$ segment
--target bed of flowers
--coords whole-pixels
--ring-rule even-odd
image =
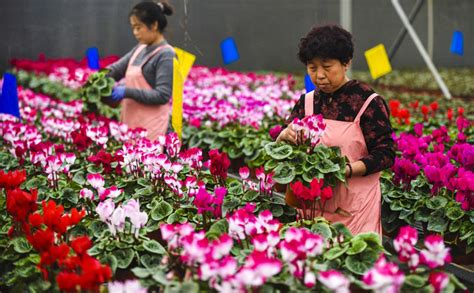
[[[148,142],[142,129],[130,129],[112,119],[92,114],[83,115],[83,104],[81,100],[65,101],[19,87],[22,121],[9,116],[1,116],[0,171],[2,237],[0,243],[2,252],[0,286],[6,290],[56,291],[95,290],[106,287],[110,290],[138,290],[145,288],[187,292],[200,291],[323,291],[346,292],[357,290],[372,290],[376,292],[450,292],[464,287],[454,276],[444,271],[443,266],[451,261],[452,248],[446,246],[441,235],[450,243],[464,243],[467,249],[471,248],[472,224],[472,190],[468,183],[472,172],[472,126],[461,109],[453,111],[451,119],[431,103],[427,114],[421,105],[410,105],[408,118],[403,106],[393,101],[390,105],[397,131],[396,138],[400,154],[394,169],[395,177],[388,172],[384,175],[385,205],[389,209],[395,255],[388,254],[375,234],[353,235],[344,227],[307,214],[299,214],[274,192],[276,182],[294,182],[295,196],[318,198],[320,203],[329,195],[324,174],[341,171],[338,153],[314,150],[314,162],[325,160],[326,167],[320,171],[310,161],[303,170],[288,171],[279,160],[305,152],[271,143],[270,128],[281,122],[301,92],[293,90],[291,78],[236,73],[198,67],[192,71],[184,93],[194,101],[185,104],[185,118],[188,124],[183,145],[174,133],[155,142]],[[448,179],[445,175],[429,176],[431,167],[445,171],[447,163],[455,169]],[[444,223],[429,223],[439,206],[445,209]],[[414,176],[407,167],[399,167],[402,159],[417,164],[421,171]],[[411,139],[417,139],[428,145],[413,152]],[[239,170],[239,179],[231,178],[227,172],[232,167]],[[303,174],[314,169],[320,173],[315,180]],[[405,224],[416,225],[425,222],[424,229],[418,232]],[[247,158],[254,168],[247,168],[238,158]],[[413,213],[405,217],[409,199]],[[308,183],[309,189],[298,185],[298,181]],[[241,140],[249,138],[246,146]]]
[[[430,231],[445,234],[445,240],[453,244],[459,254],[472,254],[474,247],[474,154],[472,122],[465,118],[463,108],[458,108],[456,112],[437,113],[437,102],[419,109],[412,105],[412,110],[402,109],[397,101],[391,100],[390,105],[392,114],[399,119],[401,129],[407,126],[411,129],[393,135],[398,149],[398,155],[392,168],[393,173],[386,172],[384,177],[383,192],[384,201],[387,211],[384,223],[387,233],[407,223],[412,225],[420,224],[425,232]],[[414,113],[413,121],[409,121],[410,117],[400,112]]]

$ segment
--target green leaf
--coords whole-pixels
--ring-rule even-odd
[[[429,219],[427,229],[430,231],[441,233],[444,233],[446,230],[449,222],[446,219],[443,215],[435,212],[436,213],[433,213],[431,218]]]
[[[229,233],[228,232],[229,225],[226,219],[222,219],[212,224],[208,232],[213,233],[214,233],[219,236],[225,233]]]
[[[361,275],[363,274],[375,264],[375,262],[378,258],[379,254],[372,250],[368,249],[367,248],[364,252],[364,253],[353,255],[348,256],[345,260],[345,264],[347,269],[352,272],[356,274]]]
[[[162,258],[161,256],[155,255],[145,254],[140,257],[140,261],[143,266],[149,269],[154,269],[160,266]]]
[[[420,208],[419,210],[415,211],[415,219],[416,221],[427,222],[429,221],[432,211],[425,208]]]
[[[382,246],[381,239],[379,235],[375,233],[371,232],[366,232],[358,234],[350,241],[352,241],[363,240],[369,244],[372,243],[379,247]]]
[[[19,253],[26,253],[32,250],[32,246],[29,243],[25,237],[18,237],[11,240],[11,241],[14,247],[14,250]]]
[[[324,258],[328,260],[333,260],[344,254],[348,249],[350,247],[346,246],[347,247],[336,246],[327,251],[324,255]]]
[[[415,288],[419,288],[423,287],[426,283],[427,282],[427,278],[420,275],[412,275],[414,274],[406,276],[404,283],[410,286]]]
[[[167,279],[164,271],[156,271],[152,276],[153,280],[157,282],[162,285],[166,285],[165,286],[171,282]]]
[[[243,201],[248,202],[253,202],[259,195],[259,193],[257,191],[253,190],[247,190],[242,198]]]
[[[104,251],[97,245],[95,245],[89,249],[88,252],[89,255],[94,256],[101,254]]]
[[[315,165],[315,168],[320,172],[324,174],[326,174],[338,171],[340,170],[340,166],[337,164],[336,164],[329,160],[324,160],[319,164]]]
[[[148,251],[156,254],[163,255],[167,254],[167,253],[164,247],[159,243],[155,240],[148,240],[143,243],[143,247]]]
[[[116,257],[112,254],[108,254],[101,258],[101,263],[106,264],[108,264],[114,273],[116,270],[118,265],[118,261]],[[133,255],[132,253],[132,257],[133,259]]]
[[[141,278],[141,279],[146,278],[152,274],[153,274],[153,271],[149,269],[146,268],[136,267],[131,270],[135,275],[136,277]]]
[[[463,217],[465,213],[461,208],[457,207],[451,207],[447,209],[446,215],[449,219],[454,221],[459,219]]]
[[[289,157],[293,152],[293,150],[291,146],[287,144],[273,142],[269,142],[271,143],[266,144],[264,148],[267,154],[276,160],[282,160]]]
[[[357,239],[356,240],[355,238],[351,240],[351,247],[347,250],[347,254],[349,255],[353,255],[361,253],[366,249],[368,245],[367,244],[365,241]]]
[[[158,221],[163,219],[172,214],[173,210],[172,206],[168,203],[164,201],[162,201],[151,211],[151,215],[152,219]]]
[[[270,209],[270,210],[273,215],[273,216],[277,218],[282,216],[284,212],[283,207],[280,205],[272,205]]]
[[[116,257],[117,261],[117,267],[122,269],[126,269],[131,263],[134,257],[134,251],[131,249],[121,249],[119,250],[114,250],[113,255],[114,256]]]
[[[137,182],[137,184],[143,187],[149,187],[151,184],[148,179],[143,178],[139,178],[136,182]]]
[[[228,194],[239,195],[243,193],[242,183],[240,181],[236,180],[237,181],[233,181],[228,184]]]
[[[82,171],[78,171],[80,172],[76,172],[73,177],[72,180],[82,186],[85,184],[86,180],[84,176],[84,172]]]
[[[433,210],[437,210],[442,207],[446,206],[446,205],[448,201],[445,197],[441,196],[435,196],[426,201],[426,206],[429,208]]]
[[[343,224],[338,222],[331,224],[332,228],[334,228],[337,234],[333,236],[335,237],[339,236],[341,234],[343,235],[345,239],[349,239],[353,238],[353,236],[349,229]]]
[[[324,223],[315,223],[311,228],[311,230],[312,232],[320,235],[326,239],[331,239],[332,237],[332,233],[330,228],[328,224]]]
[[[273,179],[274,181],[280,184],[287,184],[293,181],[295,177],[295,168],[287,163],[282,163],[277,166],[274,170],[274,174]]]
[[[453,233],[458,231],[460,229],[462,222],[461,220],[455,220],[457,221],[452,221],[449,226],[449,232]]]
[[[264,168],[266,172],[268,172],[272,170],[278,166],[279,162],[275,160],[269,160],[265,163]]]

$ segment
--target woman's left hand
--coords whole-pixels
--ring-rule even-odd
[[[112,93],[110,97],[111,100],[115,102],[118,102],[122,100],[125,96],[125,86],[117,86],[113,88]]]

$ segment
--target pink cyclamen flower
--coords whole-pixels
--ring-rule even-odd
[[[108,290],[109,292],[118,293],[146,293],[147,289],[142,287],[139,281],[137,280],[126,280],[124,283],[117,281],[108,283]]]
[[[394,240],[393,244],[395,249],[399,254],[399,259],[403,262],[407,262],[410,258],[412,254],[416,253],[414,246],[417,242],[418,238],[418,233],[416,229],[410,226],[401,227],[398,236]]]
[[[87,177],[87,181],[97,190],[102,189],[105,183],[105,182],[103,177],[99,174],[88,174]]]
[[[239,174],[242,180],[243,178],[244,180],[248,178],[250,174],[249,168],[247,167],[241,167],[243,168],[239,168]]]
[[[104,222],[108,222],[110,217],[114,211],[115,207],[115,206],[114,202],[110,199],[107,200],[100,203],[99,203],[95,210],[99,216],[100,220]]]
[[[81,189],[80,193],[80,197],[83,198],[92,200],[94,199],[94,195],[92,191],[91,190],[87,188],[82,188],[84,189]]]
[[[307,288],[311,288],[315,286],[316,284],[316,276],[313,271],[307,270],[306,270],[303,282],[304,284]]]
[[[443,289],[447,287],[449,283],[449,277],[446,273],[442,272],[431,272],[430,276],[429,277],[429,283],[433,286],[434,290],[434,293],[439,293],[443,291]]]
[[[281,133],[282,129],[283,129],[281,125],[277,125],[275,126],[269,130],[269,134],[272,139],[272,140],[276,140],[280,133]]]
[[[441,236],[437,235],[430,235],[425,238],[424,244],[427,249],[423,249],[420,254],[420,261],[425,264],[430,268],[433,269],[437,267],[445,265],[447,263],[451,262],[450,248],[446,247],[443,240]]]
[[[398,293],[400,289],[403,284],[405,277],[403,273],[395,263],[387,262],[384,255],[381,255],[375,264],[373,268],[366,272],[363,276],[363,281],[366,286],[370,289],[377,293]]]
[[[334,270],[331,270],[327,271],[323,271],[319,273],[318,279],[325,287],[331,290],[331,292],[340,293],[349,293],[350,291],[349,289],[350,283],[349,279],[342,274],[341,272]]]

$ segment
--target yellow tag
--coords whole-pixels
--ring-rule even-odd
[[[383,43],[376,46],[366,51],[365,50],[365,55],[369,68],[371,75],[374,80],[382,76],[391,72],[392,68]]]
[[[177,47],[174,47],[177,58],[180,64],[181,71],[183,78],[184,82],[186,80],[196,58],[196,56],[192,54]]]
[[[181,68],[178,61],[175,57],[173,60],[173,77],[172,100],[172,126],[174,130],[178,135],[180,139],[182,138],[183,102],[183,98],[184,80],[181,72]]]

